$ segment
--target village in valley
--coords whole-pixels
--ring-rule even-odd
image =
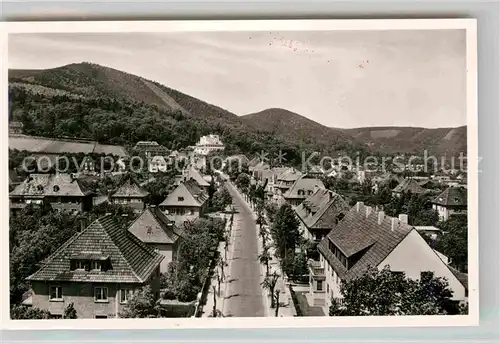
[[[422,160],[399,167],[392,165],[371,169],[335,161],[327,168],[318,164],[295,164],[263,154],[228,154],[222,138],[215,134],[200,136],[195,145],[169,149],[155,141],[141,141],[129,148],[76,139],[53,139],[23,134],[23,123],[11,122],[9,142],[10,226],[10,276],[11,318],[16,319],[51,319],[193,317],[265,317],[466,314],[468,301],[467,264],[467,171],[447,168],[425,172]],[[62,156],[69,157],[71,167],[60,173]]]

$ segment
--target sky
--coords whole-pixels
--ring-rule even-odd
[[[466,58],[465,30],[426,30],[416,31],[394,30],[390,31],[255,32],[217,32],[36,34],[10,34],[9,39],[9,68],[24,69],[46,69],[83,61],[100,64],[150,79],[240,115],[250,114],[269,108],[284,108],[327,126],[342,128],[377,126],[415,126],[431,128],[466,125]]]

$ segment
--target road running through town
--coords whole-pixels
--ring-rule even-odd
[[[233,250],[228,265],[227,285],[223,312],[225,316],[238,317],[261,317],[265,316],[264,304],[262,294],[262,287],[260,284],[260,267],[258,257],[258,243],[257,232],[254,218],[251,210],[231,183],[227,182],[225,184],[231,195],[236,212],[234,216],[234,221],[232,237],[233,243]]]

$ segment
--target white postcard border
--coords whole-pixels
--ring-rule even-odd
[[[416,326],[477,326],[479,322],[479,288],[478,251],[478,164],[468,164],[468,220],[469,314],[453,316],[418,316],[330,317],[279,317],[257,318],[171,318],[149,319],[102,319],[10,320],[9,283],[9,210],[7,169],[3,168],[0,173],[1,179],[2,205],[0,211],[2,225],[2,289],[1,306],[2,328],[9,329],[140,329],[244,328],[331,327],[393,327]],[[467,102],[467,150],[468,161],[479,161],[478,152],[477,49],[477,25],[475,19],[365,19],[363,20],[227,20],[211,21],[207,20],[187,21],[104,21],[88,22],[80,21],[32,22],[20,22],[0,23],[1,45],[1,97],[3,114],[8,114],[8,35],[19,33],[49,33],[170,32],[221,31],[267,31],[271,30],[290,31],[361,30],[427,30],[466,29]],[[8,117],[3,115],[1,139],[4,147],[8,147]],[[4,148],[0,154],[4,167],[8,162],[8,151]]]

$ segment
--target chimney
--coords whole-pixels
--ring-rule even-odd
[[[399,220],[401,223],[408,224],[408,215],[406,214],[400,214],[399,216]]]
[[[399,224],[399,219],[397,218],[391,218],[391,231],[394,231]]]
[[[371,213],[373,209],[371,206],[367,206],[366,209],[366,217],[368,217]]]
[[[364,204],[363,202],[357,202],[356,205],[356,211],[359,212]]]
[[[378,214],[378,224],[380,225],[382,222],[385,216],[385,215],[384,211],[379,211]]]
[[[87,226],[86,218],[83,216],[81,216],[79,220],[80,220],[80,232],[84,230]]]

